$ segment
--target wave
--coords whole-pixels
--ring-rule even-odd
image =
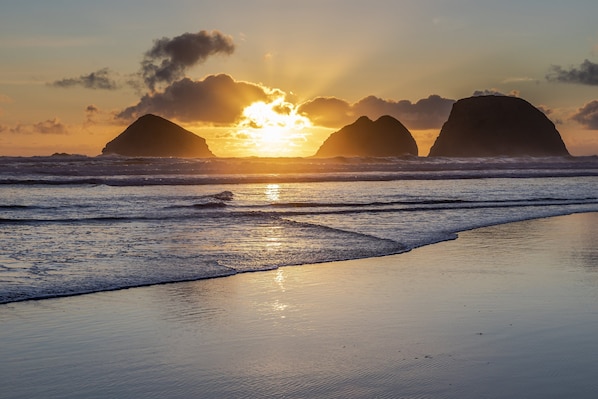
[[[300,258],[292,254],[282,258],[277,256],[274,262],[262,262],[258,265],[248,268],[226,266],[217,261],[204,261],[194,258],[192,263],[185,263],[185,268],[177,264],[177,256],[169,256],[166,264],[160,259],[147,258],[129,275],[123,275],[119,273],[98,275],[90,279],[77,279],[63,281],[59,276],[59,285],[35,286],[33,279],[29,284],[8,286],[0,292],[0,304],[23,301],[65,297],[123,289],[231,276],[238,273],[271,270],[279,267],[357,259],[397,254],[409,251],[415,248],[457,238],[457,232],[469,229],[537,218],[584,212],[577,210],[568,212],[562,210],[538,214],[533,216],[511,218],[507,220],[495,221],[467,227],[463,226],[457,230],[438,231],[410,245],[405,245],[395,241],[308,223],[279,219],[280,224],[291,227],[313,229],[310,234],[319,241],[322,235],[345,235],[337,241],[339,247],[314,248],[308,247],[302,248]],[[48,277],[43,269],[35,279]],[[12,267],[0,265],[0,267],[10,273]],[[189,265],[195,266],[188,270]]]
[[[68,217],[18,218],[0,217],[0,224],[43,224],[54,223],[61,224],[151,222],[193,218],[228,219],[233,219],[237,217],[262,218],[280,218],[296,216],[356,214],[365,213],[371,214],[384,213],[425,212],[508,208],[517,209],[555,206],[566,207],[585,205],[598,205],[597,197],[573,198],[555,198],[547,197],[543,198],[503,200],[480,200],[476,201],[458,200],[391,201],[387,202],[357,203],[323,203],[295,202],[260,205],[228,205],[223,201],[211,201],[199,203],[166,206],[165,210],[212,210],[216,212],[186,212],[164,213],[155,212],[142,215],[111,215],[84,217]],[[204,198],[213,198],[212,194]]]
[[[102,248],[106,245],[117,245],[118,249],[114,252],[101,250],[92,256],[94,268],[84,266],[91,259],[82,251],[70,253],[70,260],[64,260],[62,251],[57,253],[47,249],[55,246],[52,241],[40,250],[38,243],[31,242],[25,251],[31,250],[42,258],[29,261],[29,274],[14,284],[8,284],[0,290],[0,303],[67,296],[160,284],[228,276],[236,273],[269,270],[285,266],[345,260],[386,255],[403,252],[407,249],[396,241],[314,224],[261,216],[261,220],[236,218],[230,222],[247,233],[241,236],[249,237],[259,228],[278,232],[287,245],[281,246],[254,245],[250,237],[240,251],[222,250],[222,243],[229,235],[226,230],[198,229],[198,234],[193,235],[194,243],[184,248],[178,246],[170,247],[179,240],[166,238],[167,245],[160,245],[153,239],[145,241],[136,237],[136,243],[141,242],[139,248],[130,248],[125,234],[113,236],[100,231],[94,238],[96,245]],[[6,272],[10,275],[12,264],[15,269],[23,269],[23,263],[0,256],[0,264],[5,263]],[[177,223],[166,225],[166,231],[177,232]],[[65,263],[69,264],[74,269],[64,270]],[[194,223],[190,220],[189,227],[193,228]],[[125,236],[124,242],[120,240],[120,236]],[[25,278],[28,284],[22,284]]]
[[[303,182],[423,180],[448,179],[552,177],[598,176],[598,155],[593,157],[497,158],[340,158],[325,159],[305,158],[251,158],[219,159],[139,158],[108,157],[63,159],[59,157],[23,158],[0,157],[0,185],[97,185],[120,186],[185,185]]]
[[[48,185],[52,186],[73,185],[97,185],[106,184],[106,179],[98,178],[67,179],[55,178],[5,178],[0,180],[0,185]]]
[[[0,210],[20,210],[33,209],[37,209],[40,207],[36,206],[18,205],[0,205]]]
[[[184,205],[172,205],[165,208],[166,209],[189,209],[187,208],[196,209],[216,209],[228,207],[227,206],[226,202],[216,201],[215,202],[195,203],[196,204]]]
[[[570,204],[591,203],[598,202],[598,197],[586,197],[577,199],[572,198],[543,197],[545,198],[519,199],[495,200],[480,200],[472,201],[460,199],[419,200],[410,200],[362,203],[350,202],[279,202],[266,205],[258,205],[254,207],[291,208],[342,208],[381,207],[402,205],[406,206],[423,205],[461,205],[464,207],[488,204],[503,204],[510,205],[539,203],[546,204],[552,203],[559,204]],[[440,208],[430,208],[434,210]]]
[[[212,198],[223,201],[232,201],[234,197],[234,194],[230,191],[226,190],[216,194],[205,196],[211,198]]]

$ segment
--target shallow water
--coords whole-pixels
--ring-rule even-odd
[[[0,303],[112,290],[138,286],[230,275],[242,272],[273,269],[282,266],[365,258],[399,253],[423,245],[453,238],[458,231],[518,220],[580,212],[598,211],[598,158],[494,159],[402,159],[266,160],[258,159],[214,160],[60,157],[34,158],[0,158]]]
[[[46,398],[119,397],[178,398],[194,397],[217,398],[303,397],[460,398],[593,398],[598,389],[596,361],[598,325],[598,212],[521,222],[462,233],[458,240],[428,246],[398,255],[354,261],[284,268],[267,272],[242,274],[231,277],[102,293],[76,297],[0,305],[0,359],[0,398]]]

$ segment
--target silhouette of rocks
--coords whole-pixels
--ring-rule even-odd
[[[332,134],[328,138],[321,146],[315,155],[316,157],[359,156],[387,157],[389,156],[418,155],[418,146],[409,131],[399,120],[385,114],[374,122],[364,115],[351,124]]]
[[[141,117],[129,126],[124,132],[108,143],[102,151],[103,154],[116,154],[128,156],[169,157],[215,157],[209,149],[204,139],[170,121],[155,115],[148,114]]]
[[[465,157],[511,156],[560,156],[569,155],[564,143],[554,124],[539,110],[526,101],[520,98],[504,96],[480,96],[459,100],[454,104],[448,119],[431,149],[428,156]]]

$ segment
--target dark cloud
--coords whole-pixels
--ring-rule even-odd
[[[354,118],[351,105],[347,101],[332,97],[318,97],[301,105],[298,110],[299,113],[308,117],[312,122],[315,125],[331,127],[338,127],[348,123]]]
[[[585,127],[592,130],[598,130],[598,100],[594,100],[586,104],[581,108],[570,118],[582,124]]]
[[[497,89],[493,88],[491,89],[477,90],[473,92],[472,96],[474,97],[483,96],[487,96],[491,95],[498,96],[504,96],[519,97],[520,93],[516,90],[512,90],[512,91],[508,93],[504,93]]]
[[[53,82],[51,85],[56,87],[69,88],[79,86],[90,89],[111,90],[119,89],[119,85],[113,76],[113,72],[108,68],[104,68],[86,75],[82,75],[77,78],[67,78]]]
[[[184,77],[186,69],[204,61],[207,57],[218,53],[231,54],[235,48],[232,38],[217,31],[208,32],[203,30],[197,33],[185,33],[172,39],[165,37],[155,41],[153,47],[146,52],[141,67],[141,74],[147,87],[154,91],[157,84],[163,83],[170,84]]]
[[[90,114],[94,114],[98,112],[100,112],[99,111],[98,107],[92,104],[86,107],[86,113]]]
[[[368,115],[371,119],[378,118],[383,115],[390,115],[398,119],[409,128],[418,130],[438,128],[446,121],[451,110],[455,100],[443,98],[437,95],[431,95],[427,98],[418,100],[415,104],[408,100],[402,100],[395,102],[391,100],[384,100],[372,96],[364,98],[357,103],[353,105],[354,112],[359,115]]]
[[[84,123],[84,127],[88,127],[92,125],[96,124],[96,117],[100,111],[98,107],[92,104],[88,105],[85,109],[85,114],[86,118]]]
[[[153,93],[144,95],[136,105],[127,108],[118,114],[117,118],[128,120],[134,119],[148,113],[155,113],[167,118],[172,118],[184,122],[200,122],[216,124],[229,124],[238,121],[245,107],[256,101],[263,101],[268,102],[275,97],[279,97],[284,94],[279,91],[273,91],[252,83],[235,81],[229,75],[222,74],[218,75],[211,75],[200,81],[196,81],[186,78],[173,83],[162,92]]]
[[[437,95],[431,95],[427,98],[421,99],[415,103],[408,100],[395,101],[382,99],[374,96],[369,96],[353,104],[337,98],[318,98],[300,105],[299,112],[307,116],[316,124],[331,127],[338,127],[353,122],[357,117],[365,115],[372,119],[376,119],[383,115],[389,115],[398,119],[410,129],[421,130],[439,128],[446,121],[455,100],[443,98]]]
[[[592,62],[586,59],[579,67],[572,67],[568,69],[565,69],[560,66],[551,66],[550,71],[545,77],[549,81],[567,83],[574,83],[588,85],[598,85],[598,64]]]
[[[91,89],[114,90],[124,87],[131,87],[140,92],[144,91],[148,88],[153,92],[158,84],[170,84],[184,77],[187,69],[206,60],[210,56],[216,54],[231,54],[235,48],[232,38],[217,31],[208,32],[203,30],[197,33],[185,33],[179,36],[155,40],[153,46],[144,55],[139,72],[121,78],[108,68],[103,68],[91,73],[74,78],[65,78],[48,84],[52,86],[64,88],[81,87]]]

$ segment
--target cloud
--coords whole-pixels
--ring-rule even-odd
[[[218,31],[207,32],[203,30],[197,33],[185,33],[179,36],[155,40],[153,46],[144,54],[139,71],[121,78],[108,67],[74,78],[64,78],[48,84],[52,86],[64,88],[80,87],[103,90],[115,90],[127,86],[141,92],[149,88],[153,93],[159,84],[170,84],[184,77],[187,69],[206,60],[209,56],[220,53],[225,54],[231,54],[235,48],[232,37],[223,34]]]
[[[354,116],[351,105],[347,101],[332,97],[319,97],[301,104],[299,108],[299,113],[309,117],[313,124],[321,126],[332,127],[338,127],[343,125],[349,123]]]
[[[591,130],[598,130],[598,100],[594,100],[584,105],[582,108],[578,109],[577,113],[573,115],[571,119],[575,120],[585,127]]]
[[[54,119],[41,122],[37,123],[33,125],[33,132],[41,134],[67,134],[68,132],[66,126],[61,122],[60,122],[58,118],[54,118]]]
[[[332,97],[320,97],[302,104],[299,108],[299,112],[309,117],[314,124],[329,127],[338,127],[353,122],[357,117],[365,115],[372,119],[376,119],[383,115],[389,115],[398,119],[410,129],[421,130],[439,128],[446,121],[455,100],[443,98],[437,95],[431,95],[427,98],[421,99],[414,103],[408,100],[395,101],[382,99],[374,96],[368,96],[355,103],[351,104],[344,100]]]
[[[89,127],[90,125],[94,125],[96,122],[95,118],[96,116],[100,111],[98,107],[92,104],[88,105],[85,109],[85,116],[86,118],[84,123],[84,127]]]
[[[598,64],[593,63],[586,59],[579,67],[571,67],[568,69],[564,69],[560,66],[552,65],[550,71],[546,76],[547,81],[566,83],[574,83],[588,85],[598,85]]]
[[[549,115],[553,113],[553,110],[548,107],[544,105],[539,105],[535,107],[538,109],[546,115]]]
[[[556,125],[562,125],[565,123],[564,122],[561,118],[557,117],[558,111],[555,114],[555,111],[551,108],[545,105],[539,105],[535,107],[551,119]]]
[[[99,108],[96,106],[92,104],[86,107],[86,113],[89,114],[97,114],[95,113],[99,112]]]
[[[48,119],[48,120],[33,124],[19,124],[12,128],[4,130],[14,134],[68,134],[68,128],[57,118],[53,119]]]
[[[184,122],[200,122],[214,124],[231,124],[239,120],[245,107],[257,101],[268,102],[285,94],[279,90],[271,89],[252,83],[236,81],[228,75],[224,74],[206,76],[204,80],[196,81],[186,78],[173,83],[165,88],[163,92],[152,93],[144,95],[136,105],[129,107],[117,114],[117,118],[128,120],[134,119],[148,113],[155,113],[167,118],[172,118]]]
[[[510,77],[505,79],[501,82],[504,84],[513,83],[517,83],[534,82],[538,83],[536,79],[529,77]]]
[[[208,32],[204,30],[197,33],[185,33],[172,39],[164,37],[155,41],[153,47],[145,53],[141,66],[141,75],[147,87],[154,91],[157,84],[163,83],[170,84],[184,77],[186,69],[204,61],[210,56],[218,53],[231,54],[235,48],[232,38],[217,31]]]
[[[487,96],[491,95],[498,96],[504,96],[519,97],[520,93],[519,91],[515,90],[513,90],[507,94],[502,92],[499,89],[493,88],[489,89],[479,90],[474,91],[472,95],[473,97],[482,96]]]
[[[113,76],[115,74],[108,68],[103,68],[86,75],[82,75],[77,78],[67,78],[55,81],[49,84],[56,87],[69,88],[79,86],[90,89],[109,90],[117,90],[120,86]]]

